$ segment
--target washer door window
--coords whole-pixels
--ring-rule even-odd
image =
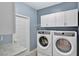
[[[42,45],[40,46],[47,47],[48,43],[48,39],[44,36],[41,36],[39,39],[39,43]]]
[[[64,53],[66,53],[70,52],[72,47],[70,42],[67,40],[63,38],[61,38],[56,41],[56,46],[58,50]]]

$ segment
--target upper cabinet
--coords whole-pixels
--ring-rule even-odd
[[[74,10],[71,10],[60,12],[55,13],[41,16],[41,27],[67,27],[78,26],[78,10],[76,9],[72,9]]]
[[[1,3],[0,4],[0,34],[13,34],[15,31],[15,7],[13,2],[3,2]]]
[[[72,10],[66,11],[64,13],[64,18],[65,22],[64,25],[67,26],[78,26],[78,10],[76,9]]]

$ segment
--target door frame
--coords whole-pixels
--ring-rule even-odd
[[[28,19],[29,19],[29,30],[30,28],[30,17],[20,14],[19,15],[18,13],[14,16],[23,18]],[[27,51],[30,51],[30,33],[31,29],[29,32],[29,39],[27,43],[28,43],[27,47]],[[16,19],[15,21],[15,33],[16,31]],[[14,41],[13,40],[13,42],[14,42]]]

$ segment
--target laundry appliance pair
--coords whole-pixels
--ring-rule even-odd
[[[53,31],[49,30],[38,30],[37,33],[37,55],[40,56],[76,56],[77,54],[77,35],[76,31],[55,31],[51,30]]]

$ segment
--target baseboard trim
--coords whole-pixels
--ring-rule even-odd
[[[37,48],[29,52],[28,56],[36,56],[37,54]]]

